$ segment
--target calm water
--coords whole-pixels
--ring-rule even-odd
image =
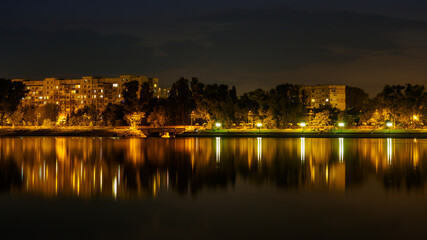
[[[1,207],[0,236],[21,237],[74,238],[166,238],[170,239],[265,238],[317,239],[332,238],[358,239],[370,237],[391,238],[427,237],[427,209],[427,172],[427,139],[370,139],[228,138],[142,139],[25,137],[27,138],[0,138],[0,201]]]

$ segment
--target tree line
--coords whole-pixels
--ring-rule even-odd
[[[168,125],[196,125],[210,127],[216,122],[220,122],[225,128],[242,127],[254,127],[256,123],[262,123],[264,128],[293,128],[298,127],[298,123],[305,122],[310,126],[332,126],[341,121],[345,122],[347,126],[368,126],[383,127],[386,121],[392,121],[396,127],[405,128],[418,128],[423,126],[426,114],[427,94],[423,85],[385,85],[382,91],[371,99],[363,89],[346,86],[346,111],[341,111],[327,105],[319,109],[307,109],[307,95],[302,89],[302,85],[292,84],[281,84],[267,91],[260,88],[237,96],[236,88],[223,84],[206,84],[201,82],[196,78],[189,79],[181,78],[171,86],[168,98],[157,98],[147,82],[140,85],[138,81],[126,82],[122,94],[124,101],[106,106],[102,112],[94,105],[87,105],[73,111],[65,118],[58,122],[59,106],[55,104],[46,104],[39,106],[31,104],[25,104],[21,101],[25,96],[27,91],[21,82],[13,82],[9,80],[0,79],[0,120],[2,125],[49,126],[59,125],[78,126],[95,126],[148,125],[156,127]]]

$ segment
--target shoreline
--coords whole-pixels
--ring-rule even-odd
[[[282,130],[243,131],[233,130],[221,130],[216,132],[212,131],[202,131],[198,132],[192,131],[185,132],[183,128],[175,128],[171,127],[161,129],[164,131],[169,131],[173,137],[179,138],[192,137],[213,137],[236,138],[258,137],[279,138],[299,138],[303,137],[308,138],[414,138],[427,139],[427,130],[396,130],[399,132],[388,132],[380,130],[376,131],[354,130],[342,132],[302,132]],[[56,137],[145,137],[155,137],[159,138],[158,131],[152,128],[139,128],[137,131],[128,129],[130,127],[93,127],[91,128],[87,127],[79,128],[71,127],[51,128],[7,127],[0,127],[0,137],[21,137],[25,136]]]

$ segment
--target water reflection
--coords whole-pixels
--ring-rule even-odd
[[[241,138],[237,139],[227,138],[142,139],[86,138],[0,138],[0,190],[12,193],[34,193],[49,196],[65,195],[86,198],[106,196],[115,199],[146,196],[155,197],[159,192],[171,189],[179,194],[194,193],[207,189],[225,188],[229,186],[236,186],[237,178],[254,185],[271,184],[280,188],[315,191],[350,191],[352,187],[365,183],[369,176],[375,176],[384,189],[392,189],[423,190],[426,179],[423,169],[423,163],[426,159],[427,140],[401,139],[309,139]]]

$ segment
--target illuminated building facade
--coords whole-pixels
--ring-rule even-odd
[[[303,87],[303,92],[304,90],[307,97],[306,101],[308,108],[313,109],[318,109],[322,108],[326,106],[330,106],[338,109],[342,111],[346,109],[346,102],[345,85],[319,85],[315,86],[307,86]]]
[[[132,75],[122,75],[117,78],[106,78],[102,77],[86,76],[79,79],[46,78],[42,80],[13,79],[13,81],[20,81],[24,83],[28,92],[23,102],[29,104],[41,105],[51,103],[59,105],[61,113],[68,113],[85,105],[95,105],[101,112],[108,103],[118,103],[124,100],[121,94],[126,82],[137,81],[141,84],[147,82],[156,97],[167,97],[168,89],[163,89],[158,86],[158,79],[144,76]]]

